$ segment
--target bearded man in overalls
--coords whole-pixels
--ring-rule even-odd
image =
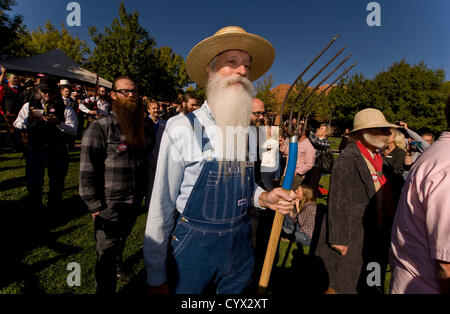
[[[144,258],[147,270],[147,282],[151,293],[165,293],[198,294],[212,291],[219,294],[241,294],[250,283],[254,266],[254,259],[251,238],[251,228],[248,210],[250,206],[275,210],[285,215],[294,208],[295,193],[284,191],[280,188],[267,192],[255,184],[253,162],[257,157],[250,158],[252,151],[246,136],[250,123],[254,87],[251,82],[262,76],[272,65],[275,55],[272,45],[266,40],[256,35],[248,33],[240,27],[225,27],[196,45],[187,56],[186,69],[190,78],[200,86],[206,86],[207,101],[198,109],[184,116],[180,115],[168,120],[162,139],[158,160],[153,191],[149,209],[144,244]]]

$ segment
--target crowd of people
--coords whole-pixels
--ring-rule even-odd
[[[336,132],[329,124],[311,125],[302,121],[293,121],[295,127],[299,125],[297,158],[291,192],[280,188],[286,175],[290,141],[288,124],[278,128],[280,118],[266,111],[264,103],[255,97],[252,82],[262,76],[271,66],[275,55],[274,48],[267,40],[237,27],[226,27],[193,47],[186,60],[186,72],[197,85],[206,87],[206,101],[187,91],[179,103],[165,103],[139,94],[139,82],[127,76],[116,77],[111,90],[101,86],[91,93],[81,86],[47,76],[21,83],[18,77],[2,68],[0,94],[3,115],[8,124],[8,143],[12,148],[23,150],[26,162],[26,176],[30,205],[37,214],[42,207],[42,190],[47,167],[50,185],[48,207],[56,210],[60,204],[69,161],[68,152],[77,137],[81,140],[79,180],[79,193],[92,216],[97,254],[95,269],[96,290],[98,294],[115,294],[118,278],[127,278],[130,272],[123,268],[122,254],[143,203],[148,210],[143,251],[149,293],[211,293],[256,292],[275,211],[284,215],[283,236],[292,235],[297,244],[311,246],[310,253],[323,259],[329,280],[322,293],[379,293],[389,264],[392,272],[390,293],[449,293],[450,263],[450,214],[448,204],[450,133],[444,132],[435,143],[432,133],[418,134],[409,129],[406,122],[389,123],[381,111],[369,107],[355,114],[352,130],[347,129],[343,135],[337,159],[333,157],[328,138]],[[318,184],[323,174],[331,174],[327,212],[319,225],[315,198],[324,192]],[[368,279],[371,262],[379,265],[381,282],[374,286]],[[450,97],[444,113],[450,126]],[[249,136],[239,143],[239,129]]]

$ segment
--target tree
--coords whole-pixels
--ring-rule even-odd
[[[273,80],[271,75],[267,76],[264,76],[262,80],[258,80],[257,83],[256,91],[256,95],[255,97],[261,100],[265,105],[265,110],[268,111],[272,111],[278,113],[280,106],[277,102],[275,94],[271,91],[271,90],[273,86]]]
[[[16,5],[16,2],[13,0],[0,0],[0,36],[2,43],[0,46],[0,55],[3,54],[14,56],[18,53],[17,52],[21,47],[18,41],[18,36],[25,32],[25,28],[22,24],[23,20],[21,15],[16,15],[12,18],[6,14],[6,11],[11,11],[11,7]]]
[[[403,60],[393,64],[389,69],[378,74],[373,80],[369,80],[358,74],[343,78],[337,86],[332,88],[327,97],[330,103],[337,105],[333,117],[335,122],[342,128],[351,128],[353,119],[356,113],[361,110],[370,107],[381,110],[388,121],[392,122],[401,120],[407,122],[409,127],[419,132],[430,131],[437,134],[445,129],[444,104],[450,90],[449,82],[444,83],[444,70],[431,70],[423,62],[416,65],[410,65]]]
[[[373,80],[373,107],[381,110],[389,121],[403,120],[409,124],[407,125],[418,132],[429,131],[435,133],[439,133],[446,128],[446,122],[444,115],[445,97],[443,86],[445,75],[443,70],[434,70],[430,69],[422,62],[417,65],[412,66],[403,60],[393,64],[387,71],[379,73]]]
[[[171,100],[176,99],[178,95],[182,93],[182,88],[191,82],[187,74],[184,60],[182,56],[174,53],[170,47],[162,47],[155,50],[156,59],[157,61],[156,68],[160,69],[161,77],[159,77],[161,90],[153,91],[158,99],[162,99]]]
[[[18,35],[18,40],[22,48],[17,54],[19,56],[26,57],[44,53],[58,48],[60,49],[77,63],[82,64],[86,62],[86,56],[91,52],[85,41],[81,40],[77,37],[72,37],[63,23],[60,33],[49,21],[45,24],[43,31],[39,25],[38,30],[30,32],[24,32]]]
[[[186,85],[187,77],[185,73],[184,62],[181,56],[177,55],[168,47],[157,49],[156,42],[138,22],[139,15],[136,11],[132,14],[127,13],[125,6],[122,2],[119,7],[119,17],[114,19],[110,27],[105,27],[104,33],[99,33],[95,27],[89,27],[90,36],[96,45],[87,67],[106,79],[112,81],[117,77],[124,75],[130,76],[139,84],[141,93],[151,98],[167,101],[171,101],[176,99],[182,87]]]
[[[342,128],[352,128],[353,123],[353,119],[356,113],[361,110],[372,106],[372,88],[371,81],[367,79],[361,74],[356,74],[350,77],[347,76],[340,80],[336,87],[331,88],[327,96],[326,97],[328,102],[334,106],[333,121]]]

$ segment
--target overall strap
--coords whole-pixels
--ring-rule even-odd
[[[211,144],[209,139],[206,134],[205,129],[205,128],[197,118],[193,112],[190,112],[185,115],[188,119],[194,132],[194,135],[195,139],[200,146],[202,152],[206,151],[210,149],[211,149]]]

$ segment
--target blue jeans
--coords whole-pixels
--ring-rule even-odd
[[[298,243],[305,246],[310,246],[311,240],[311,239],[306,233],[302,232],[299,224],[296,220],[292,220],[290,217],[286,216],[284,220],[282,229],[286,234],[290,235],[294,234],[296,243]]]
[[[232,164],[226,165],[219,172],[217,161],[206,162],[190,196],[183,213],[179,218],[173,233],[170,247],[175,267],[176,281],[175,294],[200,294],[213,285],[217,294],[241,294],[250,283],[254,266],[254,258],[251,237],[251,229],[250,220],[247,212],[251,199],[254,186],[254,173],[253,165],[249,164],[245,170],[245,176],[241,177],[241,172],[238,166]]]

